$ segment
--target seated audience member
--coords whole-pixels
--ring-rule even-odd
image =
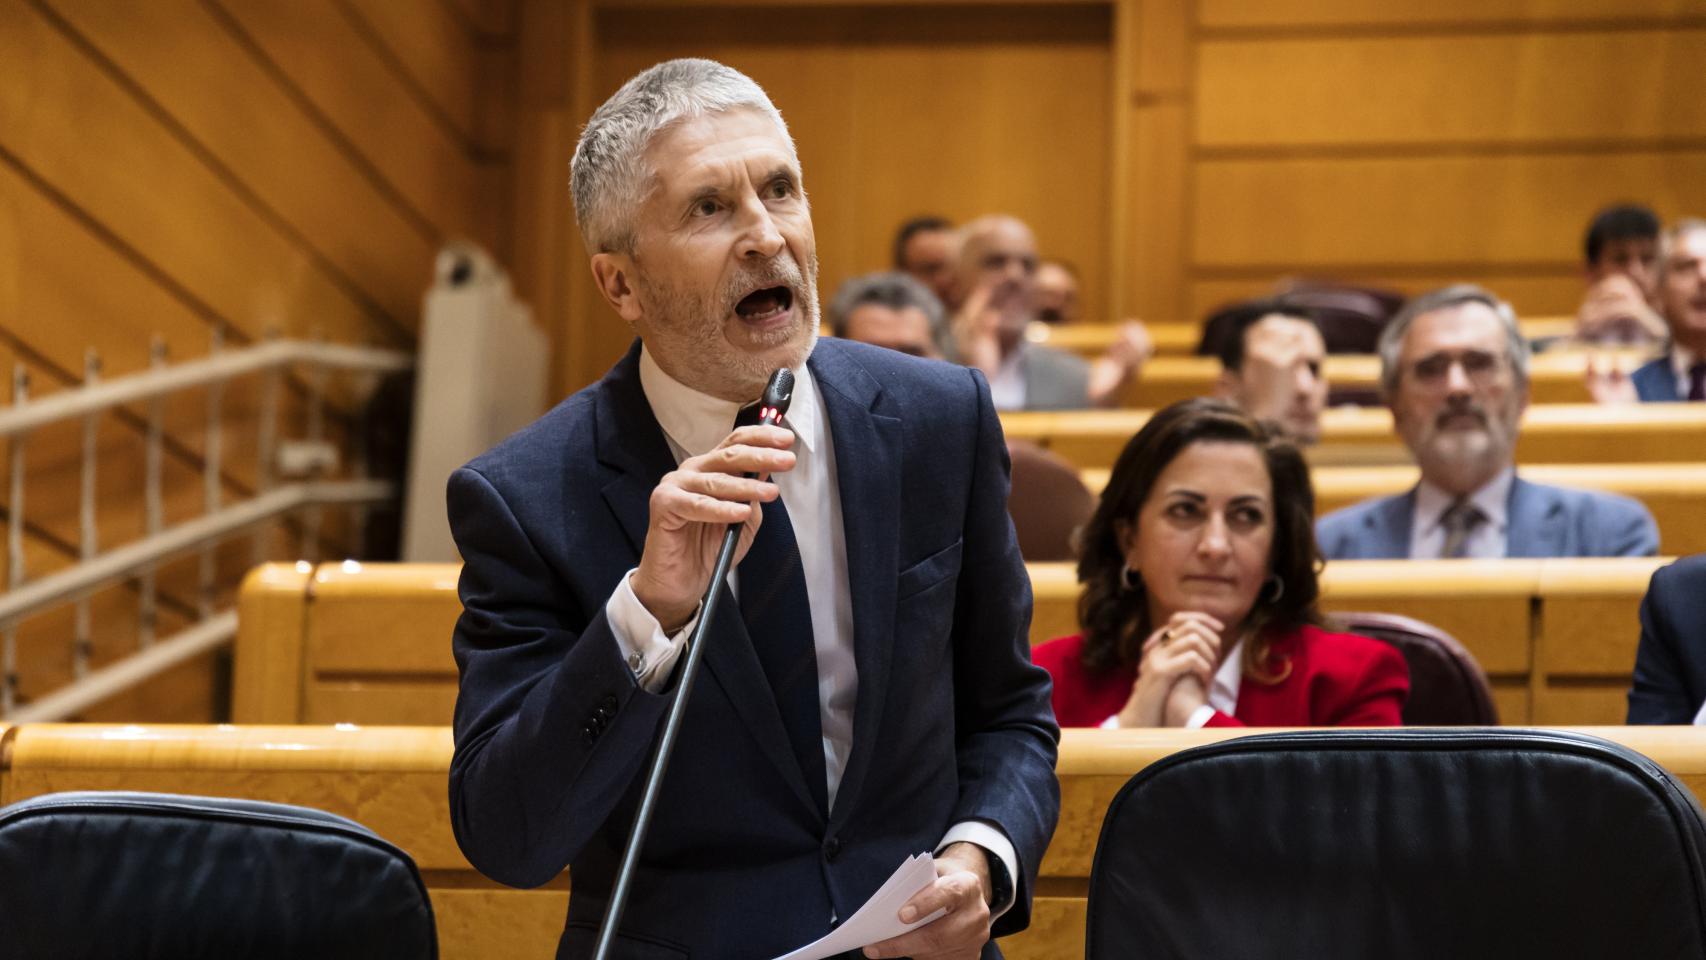
[[[1594,216],[1584,240],[1585,273],[1589,285],[1578,313],[1576,335],[1579,340],[1603,343],[1645,343],[1663,340],[1666,326],[1655,309],[1658,303],[1658,274],[1660,263],[1660,220],[1645,206],[1627,204],[1608,207]]]
[[[1373,639],[1328,631],[1319,626],[1317,568],[1319,558],[1312,534],[1313,495],[1307,466],[1295,446],[1236,408],[1219,401],[1196,398],[1166,407],[1147,422],[1119,456],[1096,511],[1084,529],[1077,575],[1085,590],[1078,606],[1082,634],[1053,640],[1036,648],[1032,659],[1052,674],[1055,715],[1062,726],[1145,727],[1218,726],[1397,725],[1408,690],[1407,664],[1394,648]]]
[[[1324,554],[1331,559],[1653,555],[1658,549],[1658,533],[1652,516],[1641,503],[1620,495],[1539,485],[1519,478],[1514,465],[1518,426],[1529,399],[1529,351],[1510,306],[1479,286],[1457,285],[1428,293],[1409,302],[1383,331],[1379,345],[1382,389],[1399,433],[1421,470],[1420,484],[1405,494],[1365,501],[1321,518],[1316,531]]]
[[[1706,553],[1680,559],[1655,571],[1640,609],[1641,634],[1634,669],[1633,684],[1628,696],[1627,724],[1706,724]]]
[[[1670,334],[1670,348],[1664,356],[1637,369],[1629,378],[1641,402],[1706,401],[1706,220],[1686,219],[1679,222],[1668,232],[1661,262],[1660,299],[1664,318]]]
[[[1323,374],[1326,344],[1313,317],[1306,311],[1273,301],[1260,301],[1248,305],[1248,310],[1239,317],[1238,328],[1222,340],[1219,355],[1223,368],[1217,384],[1217,394],[1259,420],[1274,423],[1295,442],[1312,445],[1320,439],[1320,416],[1326,405],[1328,386]]]
[[[917,356],[934,359],[947,359],[951,341],[941,303],[922,283],[902,272],[886,272],[852,278],[842,284],[829,304],[828,312],[832,335],[884,347]]]
[[[1036,317],[1036,277],[1039,261],[1034,235],[1025,223],[1007,215],[990,215],[975,220],[963,227],[956,289],[964,293],[953,322],[954,341],[961,362],[980,369],[989,380],[996,408],[1006,410],[1076,409],[1117,404],[1121,390],[1149,353],[1146,332],[1138,344],[1122,339],[1104,360],[1094,365],[1069,352],[1028,342],[1024,330]]]
[[[925,285],[947,309],[954,309],[958,303],[955,288],[959,256],[959,236],[949,220],[938,216],[922,216],[906,221],[897,232],[893,250],[893,268],[910,275]]]
[[[1065,262],[1056,260],[1042,260],[1038,266],[1036,276],[1036,319],[1049,325],[1072,324],[1079,320],[1079,281],[1075,269]]]

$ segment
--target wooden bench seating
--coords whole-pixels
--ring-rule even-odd
[[[1641,501],[1654,515],[1661,533],[1661,553],[1678,556],[1706,552],[1706,463],[1538,464],[1523,466],[1522,476],[1533,482],[1619,493]],[[1320,466],[1311,470],[1318,516],[1371,498],[1401,494],[1414,486],[1420,473],[1413,465],[1361,467]],[[1097,495],[1106,485],[1109,469],[1082,470],[1083,481]]]
[[[1104,354],[1118,335],[1119,325],[1107,323],[1080,323],[1063,326],[1052,326],[1035,321],[1027,328],[1026,335],[1030,341],[1074,352],[1088,359]],[[1194,354],[1201,337],[1201,324],[1194,322],[1168,322],[1145,324],[1157,356],[1181,356]],[[1524,335],[1530,339],[1568,337],[1574,332],[1575,320],[1569,317],[1546,317],[1520,320],[1520,324]]]
[[[239,723],[443,724],[449,722],[457,688],[449,639],[459,608],[455,565],[272,565],[255,568],[240,592],[233,712]],[[1450,561],[1360,561],[1331,563],[1323,575],[1323,607],[1328,611],[1383,611],[1417,617],[1452,633],[1471,650],[1491,678],[1502,720],[1508,723],[1621,723],[1639,633],[1637,610],[1652,572],[1663,559],[1614,559]],[[1078,587],[1071,564],[1030,564],[1035,606],[1031,628],[1033,643],[1076,631]]]
[[[1523,420],[1516,451],[1519,464],[1603,464],[1633,462],[1670,463],[1706,461],[1706,403],[1651,403],[1620,406],[1585,404],[1531,405]],[[1127,442],[1148,419],[1151,410],[1118,410],[1002,413],[1001,418],[1006,438],[1028,440],[1052,450],[1079,468],[1110,468]],[[1405,465],[1411,460],[1395,433],[1389,412],[1382,408],[1341,407],[1324,412],[1322,443],[1306,452],[1314,465]]]
[[[442,956],[448,960],[504,960],[551,955],[566,912],[567,875],[535,891],[507,888],[480,876],[461,856],[451,832],[446,785],[453,740],[444,727],[355,728],[351,727],[25,725],[0,736],[0,804],[63,790],[142,790],[226,796],[299,804],[354,818],[409,852],[421,869],[433,902]],[[1237,735],[1237,730],[1104,731],[1070,730],[1063,735],[1058,766],[1063,810],[1036,887],[1031,929],[1000,943],[1011,960],[1081,957],[1089,874],[1104,814],[1115,793],[1134,773],[1175,751]],[[1706,727],[1601,727],[1582,730],[1624,744],[1658,761],[1698,797],[1706,796]]]

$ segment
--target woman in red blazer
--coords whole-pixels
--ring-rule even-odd
[[[1293,445],[1237,409],[1217,401],[1192,399],[1161,410],[1130,441],[1116,463],[1097,510],[1084,529],[1077,575],[1085,588],[1078,607],[1082,634],[1055,639],[1036,648],[1032,658],[1054,678],[1053,702],[1060,725],[1113,727],[1216,726],[1398,725],[1408,686],[1407,666],[1398,651],[1378,640],[1328,631],[1319,626],[1317,570],[1321,563],[1313,534],[1313,495],[1306,463]]]

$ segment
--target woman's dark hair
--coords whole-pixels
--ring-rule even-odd
[[[1084,637],[1082,662],[1093,673],[1138,660],[1142,641],[1155,629],[1149,620],[1146,588],[1140,582],[1128,587],[1123,576],[1125,557],[1120,545],[1117,524],[1134,525],[1162,470],[1190,445],[1200,442],[1246,443],[1260,451],[1272,483],[1274,527],[1268,568],[1284,581],[1277,600],[1264,585],[1246,623],[1250,626],[1243,654],[1244,674],[1260,682],[1279,682],[1291,668],[1268,663],[1272,635],[1319,622],[1317,574],[1322,562],[1313,533],[1314,498],[1307,465],[1299,451],[1276,428],[1264,425],[1237,408],[1218,400],[1192,399],[1158,410],[1127,444],[1115,464],[1097,508],[1081,533],[1077,578],[1084,587],[1077,612]]]

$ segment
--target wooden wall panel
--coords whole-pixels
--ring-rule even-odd
[[[476,165],[463,142],[435,120],[331,0],[299,0],[288,4],[257,0],[218,0],[220,8],[348,145],[414,211],[434,228],[436,242],[452,236],[468,236],[494,251],[502,245],[481,209],[490,203],[480,192]]]
[[[1203,42],[1198,50],[1196,140],[1199,147],[1401,144],[1436,150],[1441,144],[1466,145],[1595,141],[1614,148],[1622,143],[1706,137],[1706,99],[1700,96],[1700,63],[1706,60],[1706,29],[1512,34],[1453,37],[1258,39]],[[1449,43],[1450,56],[1441,56],[1441,42]]]
[[[1205,160],[1196,166],[1194,261],[1199,268],[1266,265],[1278,274],[1308,266],[1426,265],[1432,272],[1450,272],[1454,264],[1496,269],[1510,264],[1541,265],[1564,271],[1579,261],[1580,234],[1593,211],[1609,199],[1637,191],[1665,216],[1706,209],[1706,150],[1688,152],[1527,156]]]
[[[1032,223],[1044,253],[1073,261],[1082,271],[1086,314],[1100,317],[1107,309],[1109,236],[1111,19],[1105,6],[1054,5],[1031,7],[889,7],[744,10],[724,8],[598,12],[594,107],[631,75],[665,58],[685,55],[710,56],[745,71],[767,89],[787,120],[798,145],[814,213],[824,301],[847,276],[887,267],[893,232],[906,217],[934,211],[960,221],[988,212],[1009,212]],[[602,338],[595,349],[606,366],[629,340],[628,332],[601,301],[587,299],[582,307]],[[765,30],[751,29],[760,16]]]
[[[478,72],[478,59],[473,38],[449,7],[436,0],[400,4],[394,0],[337,0],[347,14],[366,27],[373,42],[387,51],[407,78],[446,122],[469,144],[478,144],[482,125],[476,111]]]
[[[1393,28],[1502,26],[1513,24],[1563,24],[1589,22],[1643,21],[1701,16],[1700,4],[1694,0],[1197,0],[1198,18],[1202,27],[1216,29],[1302,29],[1353,26],[1384,26]]]

